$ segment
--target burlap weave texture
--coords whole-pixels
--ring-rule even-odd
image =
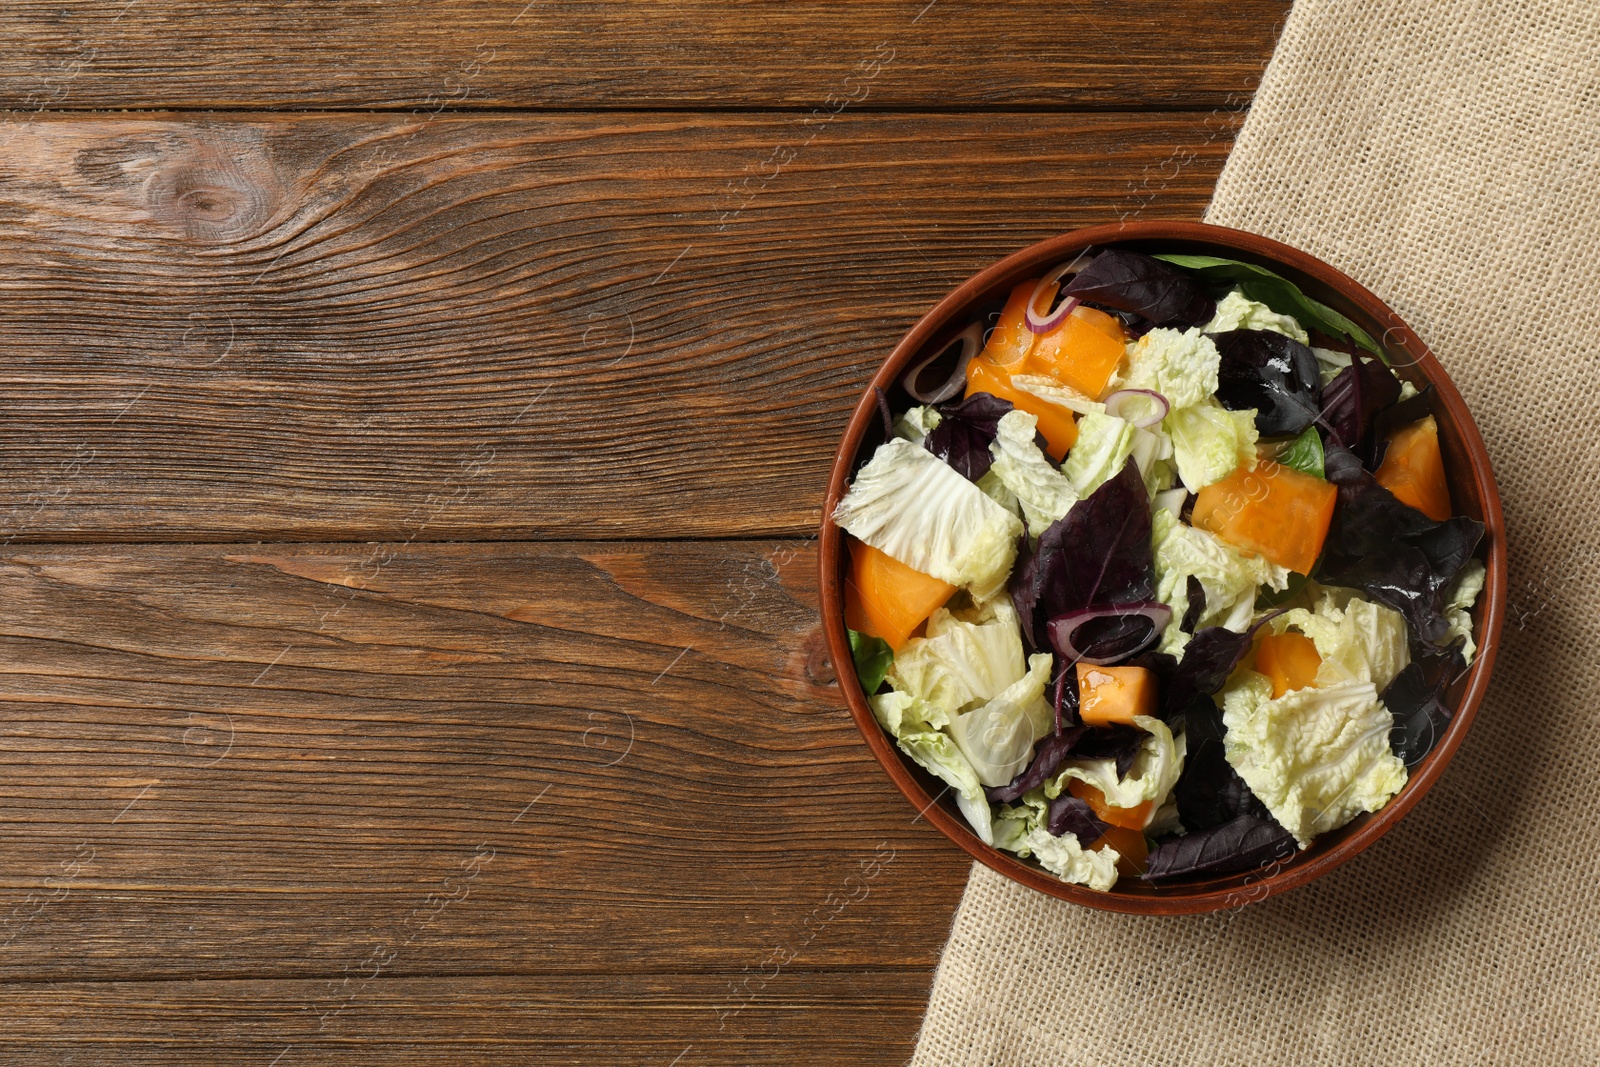
[[[1473,410],[1494,462],[1509,530],[1511,604],[1491,695],[1447,774],[1417,808],[1375,847],[1318,883],[1231,913],[1163,919],[1104,914],[1049,899],[976,866],[940,965],[914,1065],[1145,1065],[1600,1064],[1600,431],[1600,0],[1499,3],[1452,0],[1303,0],[1296,4],[1216,192],[1207,220],[1260,233],[1310,251],[1357,278],[1391,304],[1435,351]]]

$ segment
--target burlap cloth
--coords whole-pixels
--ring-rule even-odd
[[[1511,604],[1491,695],[1445,777],[1403,822],[1363,855],[1312,885],[1231,913],[1162,919],[1105,914],[1053,900],[976,865],[942,958],[913,1065],[1508,1064],[1600,1064],[1600,556],[1600,1],[1299,0],[1211,203],[1208,220],[1271,236],[1324,258],[1378,292],[1429,343],[1465,396],[1487,441],[1503,496],[1510,550]]]

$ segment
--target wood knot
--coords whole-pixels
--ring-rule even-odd
[[[191,240],[209,244],[229,243],[254,235],[270,220],[277,208],[277,196],[266,185],[246,174],[242,166],[207,162],[187,164],[159,171],[153,175],[148,188],[152,213]]]
[[[813,685],[821,687],[836,685],[837,678],[820,625],[808,634],[803,645],[804,665],[803,669],[806,679]]]
[[[193,243],[226,244],[256,236],[270,225],[282,203],[283,191],[266,147],[252,131],[215,128],[197,131],[198,138],[170,133],[121,138],[79,152],[75,171],[87,183],[108,191],[122,189],[141,196],[151,219]]]

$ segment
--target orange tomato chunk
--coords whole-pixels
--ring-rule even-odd
[[[966,397],[979,392],[987,393],[1010,402],[1018,409],[1034,415],[1038,422],[1038,430],[1045,436],[1049,453],[1059,463],[1076,440],[1078,431],[1074,415],[1070,410],[1049,402],[1012,384],[1008,371],[985,360],[981,356],[968,363]]]
[[[1098,398],[1122,359],[1125,351],[1120,324],[1110,317],[1094,309],[1078,307],[1055,330],[1038,336],[1026,361],[1039,373],[1046,374],[1091,398]],[[1103,321],[1109,319],[1116,330],[1114,336]]]
[[[850,568],[846,577],[845,610],[847,625],[858,632],[882,638],[897,652],[934,611],[945,604],[955,592],[955,586],[917,571],[877,549],[851,538],[849,542]]]
[[[1121,321],[1116,317],[1100,310],[1079,305],[1072,314],[1080,318],[1086,323],[1095,327],[1120,344],[1126,344],[1128,338]]]
[[[1321,663],[1321,658],[1313,641],[1303,634],[1287,631],[1278,635],[1267,634],[1258,641],[1255,656],[1255,669],[1271,680],[1273,698],[1282,697],[1286,692],[1314,686]]]
[[[1332,483],[1268,460],[1250,470],[1242,466],[1224,480],[1202,488],[1197,496],[1191,523],[1246,551],[1301,574],[1309,574],[1323,548],[1338,494]]]
[[[998,321],[979,357],[999,367],[1015,369],[1020,367],[1036,343],[1036,336],[1028,327],[1026,321],[1027,302],[1038,283],[1038,279],[1030,279],[1018,284],[1011,292]]]
[[[1088,803],[1099,820],[1112,826],[1140,830],[1148,823],[1154,808],[1153,801],[1146,801],[1133,808],[1110,807],[1101,791],[1096,787],[1078,779],[1068,779],[1068,792]]]
[[[1100,726],[1122,723],[1131,724],[1136,715],[1153,716],[1157,696],[1155,680],[1151,672],[1145,668],[1133,666],[1111,667],[1095,666],[1080,662],[1075,665],[1080,698],[1080,717],[1085,725]]]
[[[1448,520],[1453,513],[1439,442],[1437,424],[1431,415],[1398,431],[1391,436],[1381,465],[1376,473],[1376,480],[1402,502],[1437,521]]]
[[[1117,865],[1118,874],[1129,877],[1142,876],[1147,868],[1148,848],[1145,836],[1141,829],[1126,828],[1113,825],[1108,828],[1103,835],[1089,846],[1089,850],[1094,851],[1108,846],[1116,850],[1121,857]]]

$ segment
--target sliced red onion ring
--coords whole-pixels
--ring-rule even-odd
[[[1051,301],[1060,290],[1059,281],[1066,274],[1076,272],[1079,263],[1083,257],[1081,256],[1052,268],[1037,284],[1028,301],[1025,318],[1028,329],[1035,334],[1047,333],[1059,326],[1080,302],[1077,297],[1069,297],[1047,315],[1039,311],[1039,300],[1048,292]]]
[[[1153,390],[1137,389],[1122,389],[1112,393],[1104,402],[1106,413],[1123,419],[1142,429],[1155,425],[1162,421],[1170,411],[1170,403],[1164,395]],[[1138,415],[1142,408],[1147,414]]]
[[[1172,618],[1172,609],[1157,600],[1120,605],[1094,606],[1052,618],[1047,626],[1050,643],[1058,653],[1070,662],[1081,662],[1097,666],[1109,665],[1137,654],[1156,642]]]
[[[966,371],[969,362],[982,348],[985,330],[982,321],[972,323],[960,334],[916,364],[902,376],[902,385],[911,396],[923,404],[941,403],[953,397],[964,388]],[[961,347],[948,373],[941,364],[959,342]]]

